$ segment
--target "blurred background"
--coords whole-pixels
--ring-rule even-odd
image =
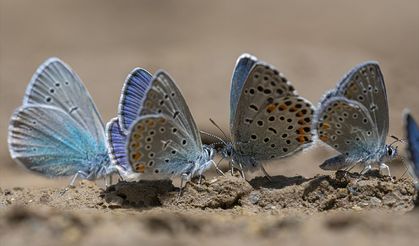
[[[16,165],[10,158],[7,147],[7,129],[10,116],[16,107],[20,105],[27,83],[38,66],[48,57],[57,56],[70,65],[79,75],[92,95],[105,122],[116,115],[121,88],[126,76],[134,67],[141,66],[153,73],[162,67],[173,76],[181,89],[200,129],[220,135],[219,131],[209,122],[210,116],[228,132],[229,98],[230,78],[237,57],[244,52],[249,52],[274,65],[291,80],[301,95],[316,104],[325,91],[334,87],[337,81],[354,65],[367,60],[379,60],[385,78],[390,108],[390,134],[403,137],[401,111],[408,106],[419,119],[418,91],[419,82],[419,0],[388,1],[356,0],[352,1],[312,0],[255,1],[223,0],[202,1],[188,0],[122,0],[118,1],[104,0],[71,0],[66,1],[48,0],[0,0],[0,187],[67,185],[67,180],[50,180],[30,174]],[[311,176],[322,172],[317,165],[334,153],[323,146],[317,146],[286,160],[277,162],[266,169],[272,174]],[[396,168],[395,176],[404,170]]]

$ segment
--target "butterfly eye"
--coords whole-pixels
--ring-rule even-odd
[[[389,147],[387,150],[387,152],[388,156],[392,156],[393,152],[392,148]]]

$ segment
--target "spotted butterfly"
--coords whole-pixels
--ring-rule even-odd
[[[269,177],[262,165],[262,162],[287,157],[307,147],[312,143],[311,122],[314,109],[311,103],[299,95],[290,82],[277,69],[249,54],[243,54],[238,59],[232,76],[230,102],[230,121],[231,141],[220,151],[224,158],[231,158],[231,163],[243,170],[254,170],[259,167]]]
[[[165,179],[174,176],[181,176],[187,180],[194,176],[201,175],[213,162],[214,150],[210,147],[202,144],[199,132],[184,99],[175,83],[165,71],[159,71],[149,79],[138,79],[141,74],[133,72],[127,81],[136,80],[141,84],[141,93],[138,88],[131,90],[138,98],[132,99],[126,95],[126,101],[133,102],[133,107],[120,108],[119,120],[114,119],[108,126],[108,136],[114,135],[113,139],[108,138],[113,154],[112,158],[120,163],[128,163],[131,168],[131,172],[136,172],[139,179]],[[125,125],[126,120],[121,120],[131,112],[136,119]],[[114,136],[123,136],[123,132],[128,126],[128,134],[123,138]],[[134,86],[126,84],[124,91],[130,90]],[[125,143],[125,150],[119,150]],[[120,130],[116,128],[118,122]]]
[[[349,168],[357,164],[365,165],[362,174],[371,169],[373,164],[380,164],[380,169],[385,168],[390,175],[389,169],[385,162],[389,161],[397,155],[397,148],[385,143],[389,127],[389,122],[387,98],[384,80],[378,63],[374,62],[366,62],[356,66],[340,81],[335,89],[328,92],[322,99],[314,117],[314,122],[313,126],[320,140],[337,150],[340,154],[323,162],[320,167],[326,170],[335,170]]]

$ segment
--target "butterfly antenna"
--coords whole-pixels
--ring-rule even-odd
[[[389,136],[395,140],[389,145],[391,146],[396,143],[398,143],[396,142],[405,143],[405,139],[401,139],[393,135]]]
[[[227,135],[225,133],[220,127],[221,126],[218,126],[215,122],[215,121],[210,118],[209,117],[210,122],[217,128],[219,129],[225,138],[226,139],[228,139]]]
[[[221,138],[213,134],[200,130],[201,133],[207,135],[216,139],[220,140],[221,142],[222,143],[226,145],[228,144]],[[219,144],[217,143],[213,143],[213,145],[215,144]]]

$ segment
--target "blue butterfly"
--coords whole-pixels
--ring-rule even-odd
[[[363,164],[364,168],[361,175],[371,169],[373,164],[379,164],[380,169],[386,169],[391,177],[388,166],[384,163],[394,158],[397,154],[397,148],[385,143],[389,127],[389,121],[387,97],[383,76],[377,62],[366,62],[356,66],[340,81],[335,89],[328,92],[322,99],[314,117],[314,128],[320,140],[332,147],[341,154],[325,161],[320,167],[325,170],[336,170],[349,168],[357,164]]]
[[[411,165],[409,166],[409,170],[412,176],[415,180],[416,189],[419,190],[419,134],[419,130],[418,126],[416,122],[409,112],[406,110],[404,114],[405,124],[405,128],[407,139],[407,153],[408,153]]]
[[[214,149],[202,144],[199,132],[186,103],[175,83],[166,72],[160,71],[152,76],[142,69],[136,69],[128,76],[123,89],[119,109],[118,118],[113,119],[108,125],[108,144],[110,148],[110,156],[125,176],[137,179],[165,179],[174,176],[181,176],[183,181],[195,176],[199,176],[213,164]]]
[[[230,158],[231,167],[239,166],[243,176],[243,170],[254,170],[260,167],[265,174],[269,178],[262,164],[266,161],[287,157],[307,147],[312,143],[311,124],[312,115],[314,111],[312,104],[307,100],[299,96],[290,82],[272,66],[261,61],[249,54],[243,54],[238,59],[232,76],[230,96],[230,121],[231,141],[221,151],[223,158]]]
[[[8,138],[9,150],[12,158],[29,170],[49,177],[66,176],[74,175],[70,185],[79,177],[90,180],[106,176],[116,171],[111,165],[107,152],[104,128],[101,118],[88,92],[77,75],[70,67],[57,58],[50,58],[39,67],[33,76],[26,90],[22,105],[13,113],[9,126],[9,134]]]

